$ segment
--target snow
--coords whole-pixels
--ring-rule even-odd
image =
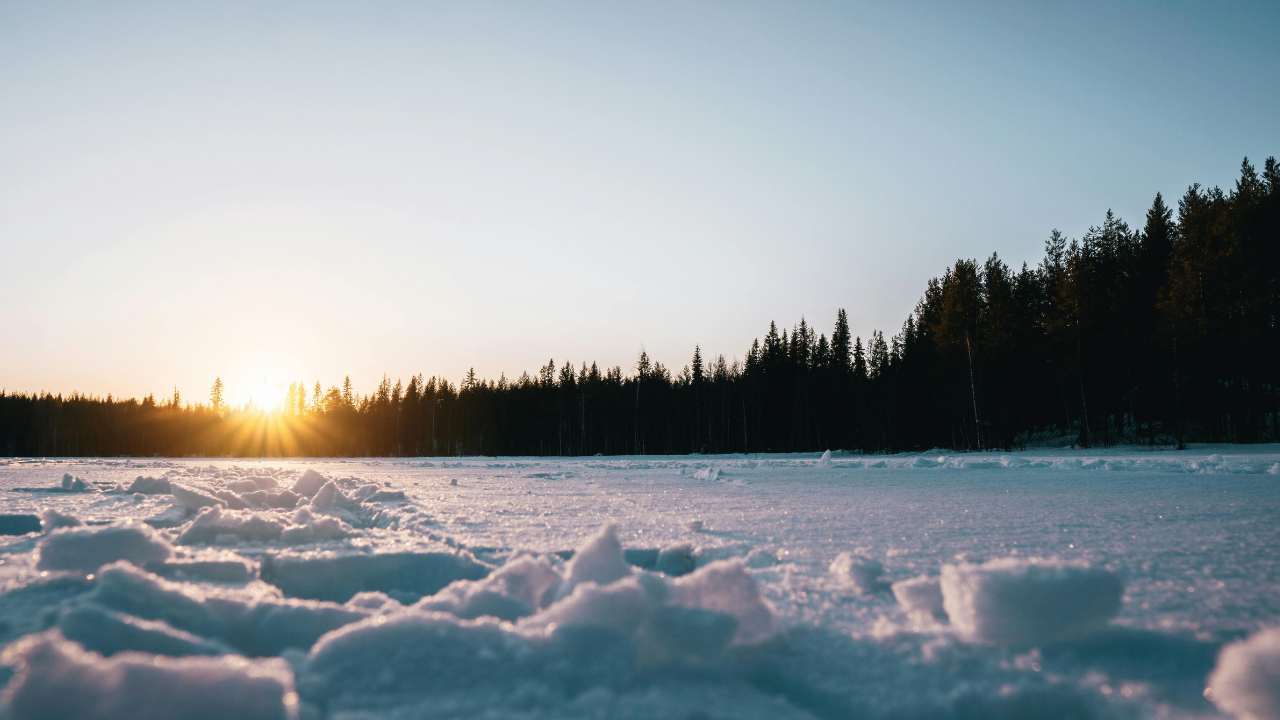
[[[884,569],[881,563],[861,553],[844,552],[839,554],[829,567],[829,572],[838,583],[861,595],[869,595],[888,591],[890,586],[883,578]]]
[[[1208,695],[1219,708],[1237,717],[1262,719],[1280,717],[1280,627],[1272,627],[1258,632],[1245,640],[1225,646],[1216,667],[1209,679]]]
[[[68,473],[63,475],[61,482],[61,490],[69,492],[88,492],[93,490],[93,486],[83,479]]]
[[[84,648],[106,656],[125,651],[136,651],[168,656],[209,655],[231,654],[231,650],[222,644],[204,639],[171,627],[161,622],[150,621],[111,611],[92,604],[69,606],[58,615],[57,626],[63,636],[78,643]]]
[[[145,525],[128,523],[118,526],[95,528],[74,528],[55,531],[40,542],[37,552],[37,567],[46,570],[77,571],[91,573],[101,566],[119,560],[127,560],[137,564],[165,561],[173,551],[170,544],[154,530]]]
[[[937,577],[920,576],[896,582],[891,585],[891,590],[895,598],[904,611],[918,620],[946,620],[946,614],[940,582]]]
[[[79,519],[71,515],[64,513],[52,508],[47,508],[40,513],[39,520],[42,529],[47,532],[58,528],[69,527],[77,527],[83,524]]]
[[[292,486],[291,491],[300,496],[311,498],[324,486],[329,482],[327,478],[314,469],[309,468],[302,472]]]
[[[437,592],[456,580],[474,580],[486,576],[490,569],[466,554],[449,551],[439,552],[403,552],[335,555],[299,554],[270,554],[263,557],[262,580],[279,588],[286,596],[293,597],[344,602],[360,592],[379,591],[393,597],[414,600]]]
[[[163,477],[137,476],[128,487],[126,491],[130,493],[151,494],[171,494],[171,486],[168,479]]]
[[[961,636],[972,641],[1021,646],[1034,646],[1087,635],[1104,627],[1120,609],[1123,586],[1120,578],[1107,570],[1079,563],[1050,559],[1002,558],[979,564],[945,564],[940,575],[944,609],[951,623]]]
[[[577,550],[568,564],[561,594],[567,594],[582,583],[608,584],[625,577],[631,573],[631,568],[624,556],[623,550],[617,535],[617,527],[611,524],[605,526],[598,534]]]
[[[665,457],[240,460],[210,459],[0,459],[0,511],[15,534],[0,537],[0,717],[239,717],[359,718],[550,717],[918,718],[929,717],[1277,717],[1277,629],[1280,624],[1280,482],[1280,446],[1211,446],[1180,452],[1134,448],[958,454],[943,450],[880,457],[846,453]],[[88,479],[64,492],[61,477]]]
[[[180,717],[192,720],[227,718],[242,720],[281,720],[297,717],[297,699],[287,665],[281,660],[251,661],[236,657],[171,659],[144,654],[126,653],[110,658],[90,653],[53,632],[27,637],[5,650],[3,661],[15,669],[14,676],[4,691],[3,702],[13,720],[45,718],[77,718],[81,720],[159,720]]]

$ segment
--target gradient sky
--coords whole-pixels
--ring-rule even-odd
[[[959,256],[1034,262],[1051,227],[1077,236],[1111,207],[1136,225],[1156,190],[1176,199],[1190,182],[1230,185],[1242,157],[1280,153],[1280,3],[752,3],[498,3],[0,2],[0,387],[164,396],[176,384],[189,399],[204,399],[215,374],[224,377],[232,400],[295,379],[336,385],[346,373],[365,392],[382,376],[521,373],[552,358],[632,367],[640,348],[678,370],[698,342],[708,354],[739,355],[773,318],[789,326],[803,315],[828,333],[837,307],[847,307],[856,334],[897,329],[930,278]]]

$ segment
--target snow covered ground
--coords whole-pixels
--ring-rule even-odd
[[[1132,449],[984,454],[828,455],[360,460],[0,460],[0,702],[8,718],[325,718],[568,717],[701,718],[1280,717],[1280,629],[1280,583],[1280,446],[1220,446],[1178,452]]]

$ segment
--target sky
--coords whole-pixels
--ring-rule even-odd
[[[898,329],[930,278],[961,256],[1035,262],[1052,227],[1077,237],[1111,208],[1137,226],[1157,190],[1175,200],[1191,182],[1229,187],[1242,159],[1280,153],[1280,3],[659,2],[45,3],[0,2],[0,388],[164,397],[176,386],[188,400],[204,400],[215,375],[224,378],[229,399],[269,404],[291,380],[337,385],[345,374],[365,393],[383,376],[517,376],[552,359],[633,368],[640,349],[678,371],[699,343],[706,355],[740,356],[773,319],[788,328],[803,316],[828,334],[838,307],[847,308],[855,335]]]

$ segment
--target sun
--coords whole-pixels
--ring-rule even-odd
[[[226,402],[230,407],[251,409],[268,412],[276,412],[282,410],[287,392],[287,383],[274,380],[265,376],[251,375],[239,380],[228,380],[226,384]]]
[[[244,404],[253,409],[271,412],[277,412],[283,408],[287,388],[287,384],[275,382],[265,379],[252,382],[246,389]]]

